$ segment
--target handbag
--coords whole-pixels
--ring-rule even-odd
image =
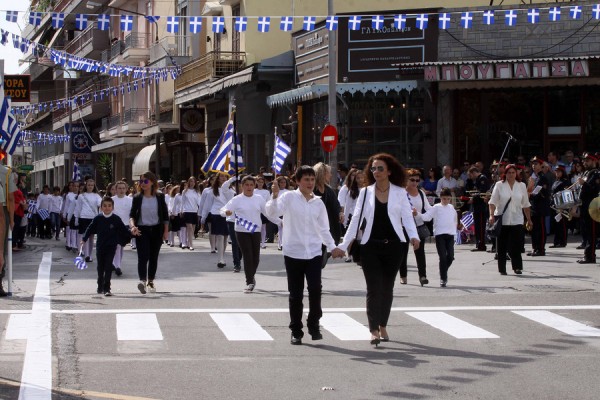
[[[494,223],[488,226],[486,230],[489,236],[493,239],[499,238],[502,227],[502,219],[503,215],[506,211],[508,206],[513,198],[511,198],[506,204],[503,211],[500,215],[496,216],[495,219]]]
[[[367,190],[365,188],[365,193],[363,197],[363,202],[361,207],[361,211],[359,216],[357,230],[354,240],[350,244],[348,248],[348,255],[352,257],[353,262],[361,266],[360,241],[362,238],[361,222],[365,203],[366,199],[366,194]]]
[[[417,226],[417,231],[420,241],[422,241],[432,236],[432,221],[429,221],[429,223],[425,223],[419,226]],[[425,213],[425,206],[424,208],[425,197],[422,191],[418,190],[421,198],[422,204],[421,214]]]

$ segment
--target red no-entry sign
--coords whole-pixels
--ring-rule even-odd
[[[327,125],[323,130],[321,136],[321,145],[324,151],[328,153],[334,150],[338,142],[338,133],[335,127],[331,125]]]

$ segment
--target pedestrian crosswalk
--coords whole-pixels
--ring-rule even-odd
[[[419,329],[434,329],[430,332],[440,331],[449,337],[461,340],[469,340],[482,339],[497,340],[511,335],[511,331],[498,327],[496,332],[490,331],[489,326],[495,327],[494,320],[501,319],[511,324],[524,324],[522,329],[531,329],[531,324],[535,324],[540,329],[552,330],[574,337],[600,337],[600,330],[591,323],[586,323],[546,310],[505,310],[480,312],[476,319],[486,325],[485,329],[467,321],[474,319],[473,315],[461,316],[459,312],[426,311],[418,312],[409,311],[392,313],[389,324],[411,326],[411,321],[416,321]],[[275,341],[274,337],[280,338],[280,329],[287,329],[284,319],[275,326],[271,324],[264,326],[257,319],[264,321],[264,313],[228,312],[215,312],[207,312],[212,322],[212,327],[217,328],[222,338],[228,341]],[[163,321],[162,328],[156,312],[116,312],[114,316],[116,337],[119,342],[153,341],[167,340],[168,323]],[[365,341],[370,339],[370,333],[365,323],[366,317],[363,313],[356,311],[347,312],[325,312],[320,321],[321,328],[339,341]],[[33,334],[30,328],[31,314],[10,314],[6,321],[6,327],[0,341],[8,342],[18,340],[26,340]],[[278,329],[278,335],[273,333]]]

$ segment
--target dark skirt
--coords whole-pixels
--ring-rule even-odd
[[[89,219],[79,218],[79,222],[78,231],[79,234],[85,234],[85,232],[88,226],[91,224],[92,220],[93,219]]]
[[[79,227],[75,226],[75,218],[76,217],[72,216],[69,222],[69,225],[70,229],[74,230],[78,230],[78,228]]]
[[[184,214],[183,212],[182,223],[185,224],[189,224],[196,225],[198,222],[198,214],[193,212],[185,212]]]
[[[169,227],[169,231],[176,232],[178,232],[181,228],[181,218],[178,216],[172,216],[169,221],[170,222]]]
[[[226,218],[220,215],[210,214],[210,234],[227,236],[229,233]]]

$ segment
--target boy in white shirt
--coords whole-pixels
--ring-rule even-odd
[[[128,185],[123,181],[118,181],[115,185],[116,195],[112,197],[114,204],[114,208],[113,213],[119,217],[126,226],[128,226],[130,213],[133,199],[130,197],[126,196]],[[121,276],[122,274],[121,266],[123,254],[123,246],[118,243],[113,260],[113,266],[117,276]]]
[[[443,189],[440,193],[441,203],[439,203],[421,215],[422,220],[426,222],[433,219],[434,234],[436,242],[436,246],[439,258],[440,284],[441,287],[446,287],[448,278],[447,272],[454,259],[454,250],[455,236],[458,224],[457,212],[451,203],[452,197],[452,193],[450,189]],[[418,211],[413,208],[413,215],[416,215]]]
[[[59,237],[61,229],[61,212],[63,204],[63,199],[60,187],[56,186],[53,189],[53,194],[49,201],[49,207],[51,227],[52,231],[55,236],[55,240],[59,240]]]

